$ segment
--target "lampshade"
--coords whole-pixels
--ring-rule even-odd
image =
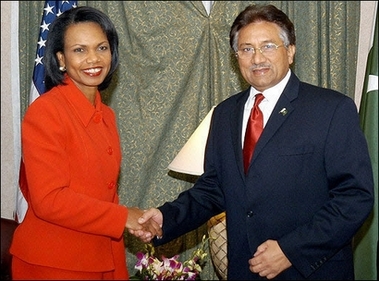
[[[169,164],[168,169],[178,172],[193,175],[200,175],[204,172],[203,168],[205,147],[208,136],[212,114],[215,107],[214,105],[197,128],[171,163]]]

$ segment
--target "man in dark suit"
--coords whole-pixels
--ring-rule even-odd
[[[232,25],[230,33],[230,44],[236,55],[242,75],[251,87],[221,102],[214,110],[205,155],[204,173],[192,188],[181,193],[176,200],[146,211],[140,219],[141,224],[151,218],[162,225],[163,237],[153,239],[154,245],[161,245],[200,226],[213,216],[226,211],[228,267],[228,280],[250,280],[266,278],[314,280],[319,279],[350,280],[354,278],[352,239],[373,208],[373,174],[365,138],[360,128],[356,107],[352,99],[338,92],[301,82],[290,69],[295,53],[295,34],[293,24],[284,13],[271,5],[259,6],[251,5],[239,14]],[[263,130],[256,145],[250,162],[244,172],[243,152],[245,133],[251,109],[258,93],[264,94],[259,109],[263,115]],[[141,232],[133,233],[146,241],[149,236]]]

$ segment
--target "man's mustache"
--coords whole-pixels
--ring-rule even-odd
[[[268,64],[259,64],[257,65],[255,64],[251,66],[250,69],[253,70],[263,68],[268,68],[272,67]]]

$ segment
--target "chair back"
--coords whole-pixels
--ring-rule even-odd
[[[17,228],[18,224],[15,220],[3,218],[1,218],[1,256],[0,279],[3,280],[11,280],[11,255],[9,251],[15,229]]]

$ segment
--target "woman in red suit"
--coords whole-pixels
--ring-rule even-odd
[[[28,109],[22,123],[22,149],[28,186],[27,199],[29,207],[25,218],[16,230],[10,252],[13,256],[12,267],[12,279],[61,279],[89,279],[93,280],[110,279],[128,279],[123,234],[125,229],[142,229],[136,220],[143,212],[137,208],[129,208],[120,204],[117,192],[117,183],[121,160],[121,150],[115,115],[111,108],[102,103],[99,91],[107,88],[118,65],[118,36],[114,26],[105,14],[93,8],[87,7],[78,7],[67,11],[57,18],[51,25],[44,58],[46,73],[45,83],[47,92],[34,101]],[[150,225],[152,235],[155,229]]]

